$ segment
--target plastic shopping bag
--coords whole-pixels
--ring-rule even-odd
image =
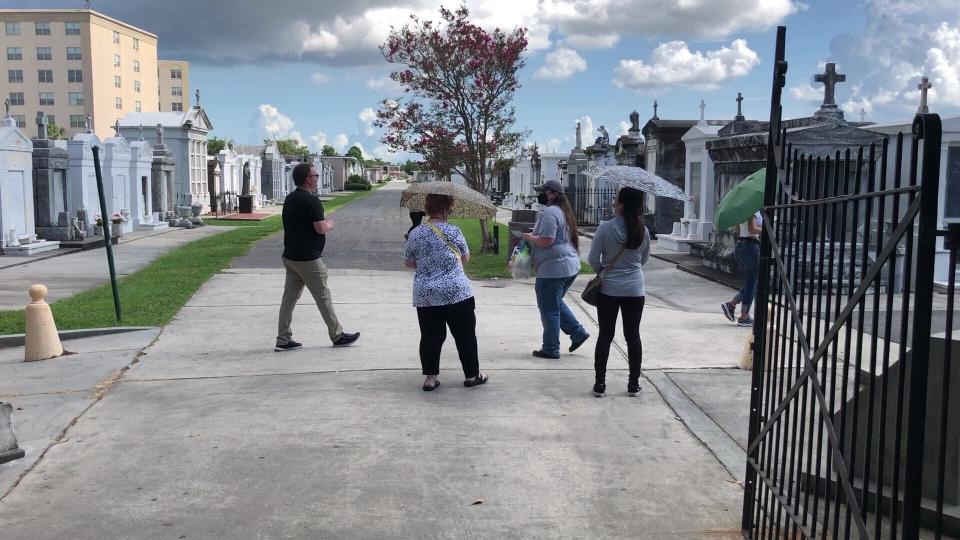
[[[516,247],[510,263],[511,272],[514,279],[526,279],[531,277],[533,264],[529,246],[525,242]]]

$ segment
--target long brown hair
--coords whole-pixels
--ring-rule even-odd
[[[557,192],[555,198],[548,204],[552,206],[558,206],[562,211],[564,215],[568,230],[570,240],[579,254],[579,242],[577,220],[569,200],[564,193]]]

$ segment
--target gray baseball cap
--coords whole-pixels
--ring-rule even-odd
[[[546,191],[551,191],[563,194],[564,190],[560,183],[554,180],[550,180],[534,188],[537,192]]]

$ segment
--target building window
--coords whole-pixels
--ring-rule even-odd
[[[53,83],[53,70],[38,70],[38,79],[40,83]]]
[[[50,22],[35,22],[35,35],[51,35],[50,26]]]
[[[139,80],[135,80],[134,83],[133,88],[134,86],[134,91],[139,93],[141,90],[141,85]]]
[[[68,83],[83,83],[82,70],[78,69],[68,69]]]
[[[54,106],[54,93],[50,92],[40,92],[39,95],[39,104],[42,106]]]
[[[113,43],[119,44],[120,42],[120,35],[118,31],[113,31]]]
[[[85,115],[70,115],[70,128],[85,128]]]
[[[182,87],[178,86],[174,86],[172,87],[171,88],[171,95],[174,96],[182,96]]]
[[[114,57],[114,67],[120,67],[121,63],[120,62],[120,55],[115,54]]]
[[[25,116],[23,115],[12,115],[13,118],[16,122],[17,127],[21,128],[25,128],[26,126]]]
[[[182,112],[183,110],[183,104],[180,102],[173,102],[171,105],[171,110],[175,112]]]
[[[119,97],[115,97],[115,108],[119,110],[122,109],[122,98],[118,96]]]
[[[119,76],[114,76],[114,84],[115,88],[121,88],[121,77]]]
[[[7,60],[9,61],[18,60],[22,60],[22,47],[7,47]]]
[[[140,101],[135,101],[135,112],[141,112],[142,108],[142,105]]]
[[[83,93],[79,92],[71,92],[68,94],[69,100],[69,104],[72,106],[80,106],[84,105],[84,97]]]
[[[20,35],[20,23],[14,22],[5,22],[5,34],[9,36]]]
[[[66,35],[80,35],[80,24],[76,23],[67,22],[65,25],[65,31]]]
[[[45,116],[48,118],[48,124],[51,125],[57,125],[56,123],[56,119],[55,115],[49,115]]]
[[[52,51],[51,47],[37,47],[37,60],[52,60]]]
[[[22,106],[25,104],[24,97],[24,92],[10,92],[9,95],[10,106]]]
[[[139,73],[140,71],[140,63],[138,60],[134,60],[133,63],[133,68],[134,72]]]
[[[67,60],[82,60],[82,53],[81,48],[77,47],[67,47]]]
[[[135,50],[139,50],[139,48],[140,42],[138,38],[133,38],[133,49]]]
[[[170,73],[170,78],[173,79],[182,79],[182,73],[181,69],[172,69]]]
[[[8,81],[11,83],[23,83],[23,70],[18,69],[14,70],[8,70]]]

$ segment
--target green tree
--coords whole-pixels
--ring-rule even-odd
[[[47,137],[50,139],[66,139],[66,133],[65,129],[52,123],[47,125]]]
[[[354,145],[350,147],[346,154],[347,156],[352,157],[362,162],[363,158],[362,150],[358,147]]]
[[[404,172],[409,175],[419,168],[417,163],[412,161],[408,159],[401,167]]]
[[[337,156],[338,154],[335,148],[329,145],[324,145],[322,148],[321,155],[324,156]]]
[[[232,146],[233,143],[232,140],[219,138],[220,137],[212,137],[208,139],[207,152],[209,156],[216,156],[221,151],[229,145]]]
[[[302,156],[310,154],[309,148],[295,139],[291,138],[287,138],[283,139],[276,139],[272,140],[268,139],[264,139],[264,144],[275,144],[281,155],[286,156]]]

